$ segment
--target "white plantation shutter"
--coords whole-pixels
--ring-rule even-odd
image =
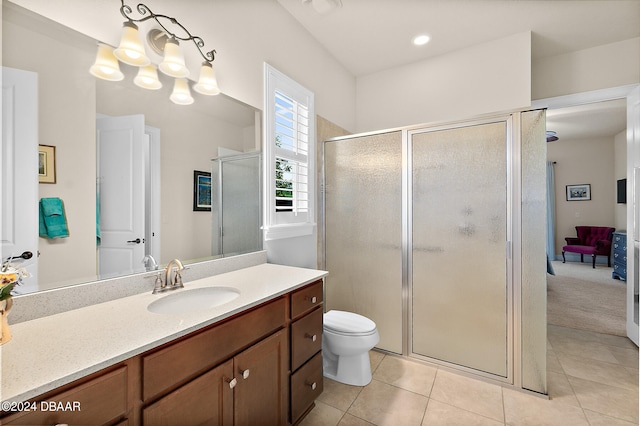
[[[315,225],[313,221],[314,178],[315,124],[313,109],[313,93],[303,87],[271,67],[265,63],[265,146],[267,166],[265,168],[266,178],[267,210],[265,216],[266,240],[311,234]]]

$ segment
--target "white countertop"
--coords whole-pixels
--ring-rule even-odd
[[[214,308],[176,315],[155,314],[148,311],[147,306],[155,300],[184,290],[177,290],[155,295],[148,292],[16,324],[11,326],[13,340],[0,347],[1,367],[1,401],[24,401],[112,365],[281,295],[326,276],[328,272],[265,263],[260,265],[185,283],[185,289],[214,286],[233,287],[240,290],[240,296],[230,302]],[[188,275],[182,274],[186,281]]]

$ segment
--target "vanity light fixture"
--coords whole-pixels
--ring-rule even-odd
[[[148,89],[159,89],[162,85],[158,78],[157,69],[167,75],[175,78],[174,89],[170,97],[173,102],[182,105],[187,105],[195,102],[190,92],[188,77],[190,73],[186,65],[179,41],[193,42],[200,54],[204,59],[201,68],[199,80],[194,86],[194,90],[205,95],[216,95],[220,92],[212,65],[215,58],[215,50],[203,51],[204,43],[201,37],[194,36],[181,24],[174,18],[152,12],[149,7],[141,3],[135,7],[140,17],[136,19],[132,18],[133,11],[132,7],[125,4],[125,0],[121,0],[120,12],[127,20],[123,25],[122,33],[119,46],[114,50],[109,46],[100,43],[95,63],[90,70],[91,74],[99,78],[112,81],[118,81],[125,78],[119,69],[118,60],[129,65],[140,67],[139,71],[134,80],[135,85]],[[144,22],[151,18],[163,29],[151,29],[147,35],[148,45],[157,53],[163,56],[163,60],[156,69],[146,53],[144,45],[140,39],[137,23]],[[168,29],[169,24],[179,27],[181,36]]]

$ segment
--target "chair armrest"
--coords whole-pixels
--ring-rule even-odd
[[[567,245],[580,245],[580,239],[575,237],[565,237],[565,239],[567,243]]]
[[[596,242],[596,246],[595,246],[597,251],[605,251],[610,250],[612,244],[611,241],[607,240],[599,240]]]

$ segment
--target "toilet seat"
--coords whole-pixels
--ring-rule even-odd
[[[324,322],[323,327],[326,331],[340,335],[359,336],[364,336],[373,334],[377,331],[375,322],[361,315],[355,313],[335,310],[332,310],[324,314]]]

